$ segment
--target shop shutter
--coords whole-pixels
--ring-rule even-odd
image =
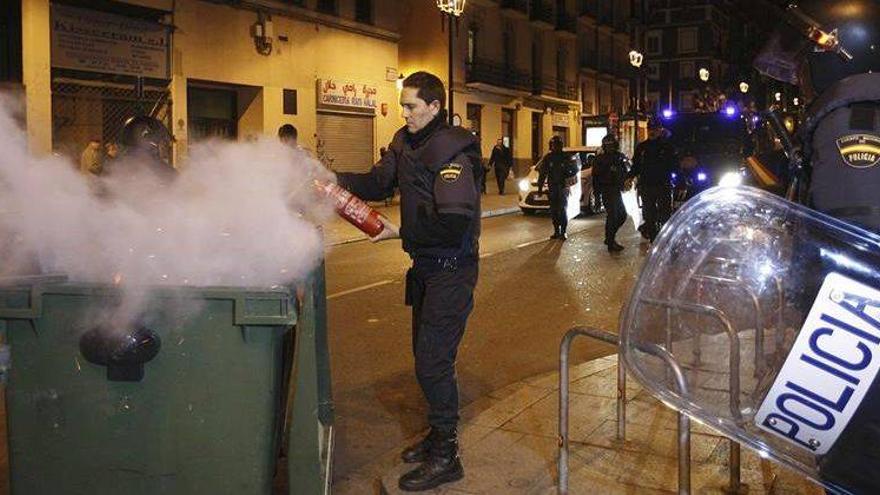
[[[373,139],[373,117],[334,113],[317,113],[317,122],[318,145],[316,151],[319,159],[335,172],[367,172],[374,163]]]

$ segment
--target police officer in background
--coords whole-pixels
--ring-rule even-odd
[[[571,186],[575,184],[579,170],[577,164],[572,158],[563,154],[563,142],[560,136],[554,136],[549,143],[550,151],[541,164],[538,181],[538,192],[542,194],[545,183],[548,185],[551,216],[554,228],[554,234],[549,238],[563,240],[567,239],[566,229],[568,224],[567,205]]]
[[[672,206],[672,198],[671,175],[678,167],[678,159],[676,151],[669,138],[669,134],[658,120],[652,119],[648,121],[649,139],[638,144],[634,152],[633,167],[627,177],[638,181],[638,191],[641,198],[644,223],[640,228],[642,235],[653,242],[663,225],[671,216]]]
[[[406,277],[406,303],[412,306],[412,339],[416,376],[428,404],[429,435],[402,453],[403,462],[420,464],[399,479],[399,488],[409,491],[426,490],[463,477],[464,473],[458,454],[457,424],[459,420],[459,399],[455,368],[457,350],[474,303],[473,295],[478,275],[478,243],[480,231],[480,176],[482,172],[479,140],[464,128],[448,126],[445,105],[445,89],[439,78],[427,72],[417,72],[404,79],[400,100],[406,125],[395,134],[385,156],[366,174],[341,173],[337,175],[340,185],[366,200],[381,200],[393,194],[395,188],[399,186],[403,248],[413,260]]]
[[[880,81],[880,3],[876,0],[805,0],[788,8],[786,19],[756,59],[755,67],[766,75],[791,84],[797,84],[810,104],[800,134],[804,164],[799,183],[806,185],[793,197],[820,211],[880,234]],[[840,484],[855,493],[876,493],[880,482],[877,467],[880,462],[880,380],[875,379],[863,401],[847,425],[834,426],[842,431],[831,448],[819,461],[819,474],[828,481]],[[875,270],[863,281],[875,287],[880,286]],[[806,291],[811,303],[816,291]]]
[[[622,196],[628,171],[629,162],[625,155],[619,151],[619,143],[614,135],[608,134],[602,140],[602,153],[599,154],[593,167],[594,186],[601,191],[601,195],[606,212],[605,235],[605,243],[610,253],[622,251],[624,247],[616,242],[616,234],[620,227],[625,223],[627,216]]]

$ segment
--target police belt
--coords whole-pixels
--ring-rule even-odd
[[[441,269],[453,271],[462,266],[468,266],[476,263],[478,258],[474,255],[440,256],[425,255],[413,253],[409,255],[413,261],[413,267],[419,267],[430,268],[435,267]]]

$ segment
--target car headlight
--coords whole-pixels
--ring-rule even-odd
[[[718,185],[722,187],[735,187],[741,185],[743,180],[742,175],[736,172],[726,172],[721,178]]]
[[[528,179],[521,179],[518,183],[519,190],[524,193],[528,192],[530,188],[530,184]]]

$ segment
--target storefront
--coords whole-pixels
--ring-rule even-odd
[[[376,99],[377,89],[375,85],[357,81],[330,78],[317,81],[316,155],[326,166],[335,172],[367,172],[375,161],[374,133],[377,104]]]

